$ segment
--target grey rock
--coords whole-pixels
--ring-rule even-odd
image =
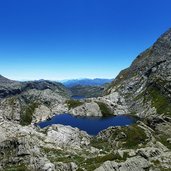
[[[90,103],[85,103],[82,105],[70,110],[69,112],[72,113],[72,114],[78,116],[76,115],[83,116],[102,116],[101,110],[100,109],[97,103],[93,102],[88,102]]]
[[[87,133],[83,131],[79,131],[79,129],[77,128],[73,128],[69,126],[65,126],[61,125],[57,124],[59,125],[54,125],[48,128],[47,133],[47,135],[44,141],[47,143],[53,143],[57,145],[59,147],[69,147],[75,149],[80,149],[82,145],[83,146],[87,146],[90,142],[90,137]]]
[[[38,121],[46,119],[47,117],[51,117],[54,113],[62,113],[67,111],[68,109],[65,102],[70,96],[70,92],[60,83],[42,80],[38,81],[25,82],[21,82],[11,81],[7,79],[2,79],[7,81],[4,81],[0,82],[0,116],[1,116],[5,119],[11,120],[15,122],[24,124],[28,124],[32,121],[33,122],[38,122]],[[26,122],[22,119],[27,117],[24,116],[29,114],[31,118],[32,117],[28,123],[24,123]]]
[[[129,158],[124,162],[116,163],[118,162],[112,161],[107,161],[100,166],[99,168],[95,169],[95,171],[143,171],[149,167],[150,167],[150,162],[148,161],[144,158],[137,156],[135,157]]]
[[[69,163],[56,162],[55,164],[56,170],[57,171],[76,171],[78,168],[78,166],[74,163],[73,162]]]

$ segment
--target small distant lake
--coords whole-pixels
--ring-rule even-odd
[[[80,100],[85,98],[85,96],[72,96],[71,98],[75,100]]]
[[[61,115],[56,115],[49,120],[44,121],[37,124],[40,128],[45,128],[43,127],[49,126],[53,124],[57,124],[68,125],[70,126],[79,128],[81,130],[85,131],[89,134],[92,135],[96,135],[101,131],[111,126],[125,126],[130,125],[136,122],[137,120],[137,119],[131,116],[127,115],[122,115],[107,117],[78,117],[68,114],[59,114]]]

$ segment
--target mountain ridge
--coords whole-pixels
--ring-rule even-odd
[[[92,79],[86,78],[84,79],[74,79],[63,81],[61,82],[67,87],[71,87],[79,85],[86,86],[99,86],[103,85],[107,83],[110,83],[113,79],[98,78]]]
[[[106,94],[109,94],[115,91],[117,91],[124,96],[131,111],[138,113],[138,115],[143,117],[144,110],[147,116],[153,114],[158,113],[159,107],[155,102],[154,97],[155,94],[149,94],[153,91],[158,94],[158,98],[166,101],[161,105],[159,106],[163,108],[164,115],[166,114],[164,110],[164,106],[169,108],[171,110],[169,103],[171,95],[170,96],[171,89],[170,84],[171,86],[171,69],[170,71],[171,65],[171,29],[162,34],[152,46],[140,54],[136,58],[129,67],[121,71],[114,81],[110,84],[106,91]],[[141,102],[146,100],[145,105]],[[153,108],[155,110],[150,110]],[[147,109],[149,109],[149,114]]]

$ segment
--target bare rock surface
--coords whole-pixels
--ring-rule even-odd
[[[100,109],[97,103],[93,102],[87,102],[82,105],[70,110],[71,111],[68,111],[74,115],[85,116],[102,116],[101,110]]]
[[[144,158],[137,156],[138,157],[133,157],[128,159],[124,162],[118,163],[114,161],[106,161],[103,165],[96,169],[94,170],[97,171],[117,171],[115,170],[120,171],[143,171],[148,168],[149,168],[150,164],[150,162],[149,162]]]

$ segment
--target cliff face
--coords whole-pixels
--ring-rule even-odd
[[[171,99],[171,28],[159,38],[153,45],[153,46],[148,49],[139,55],[133,62],[130,67],[120,72],[120,73],[107,89],[106,93],[109,94],[115,91],[117,91],[124,96],[131,112],[136,113],[143,117],[152,114],[160,114],[171,115],[171,107],[170,103]]]

